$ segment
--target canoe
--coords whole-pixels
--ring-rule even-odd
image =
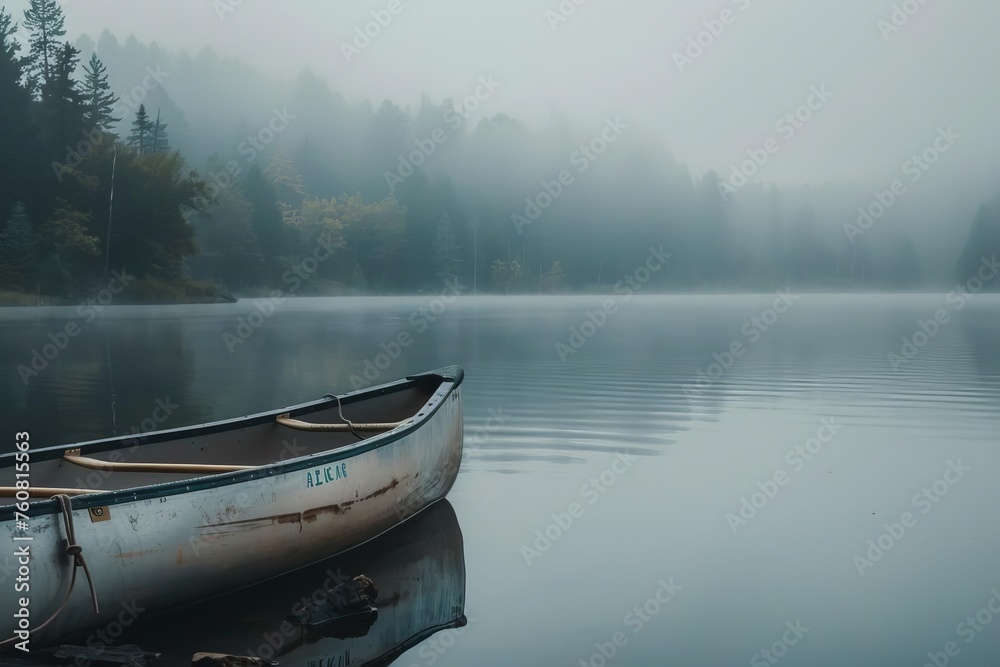
[[[411,662],[424,663],[436,646],[451,646],[465,631],[466,571],[462,535],[453,507],[444,499],[409,521],[357,549],[258,586],[139,624],[134,633],[124,634],[121,641],[163,654],[164,664],[188,665],[193,654],[205,651],[275,660],[283,667],[318,665],[387,665],[434,634],[441,633],[436,642],[417,648]],[[378,613],[374,623],[348,637],[338,637],[339,626],[311,628],[299,623],[308,619],[306,611],[332,583],[362,574],[373,580],[379,592],[373,601]]]
[[[443,499],[403,524],[353,550],[238,592],[152,618],[142,618],[126,629],[114,646],[161,655],[160,661],[151,664],[190,665],[192,656],[203,652],[260,658],[277,662],[283,667],[385,667],[410,649],[414,651],[413,661],[429,665],[463,637],[470,620],[465,617],[466,573],[462,533],[453,507]],[[309,627],[309,609],[322,606],[330,588],[361,573],[376,583],[377,619],[352,633],[348,626]],[[13,664],[31,666],[52,664],[47,660],[61,649],[41,649]],[[94,645],[96,634],[80,640],[80,646]],[[433,642],[425,641],[436,634]]]
[[[462,368],[450,367],[364,390],[243,418],[160,432],[30,451],[30,501],[0,500],[0,555],[27,551],[28,571],[17,574],[31,590],[0,594],[0,638],[24,642],[23,625],[29,625],[31,649],[104,627],[120,632],[136,616],[236,590],[308,565],[365,542],[398,525],[447,495],[458,473],[463,448]],[[0,495],[13,495],[16,484],[16,452],[0,456]],[[13,574],[0,586],[14,588]]]

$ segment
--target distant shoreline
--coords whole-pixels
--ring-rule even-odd
[[[0,291],[0,309],[27,308],[62,308],[88,305],[92,299],[77,299],[4,291]],[[166,301],[117,299],[106,306],[129,306],[133,307],[236,304],[241,303],[251,304],[257,300],[270,298],[263,295],[234,296],[227,298]],[[863,290],[809,289],[800,291],[792,289],[792,293],[800,295],[889,296],[946,295],[950,290],[929,288],[898,291],[879,289],[867,291]],[[583,291],[558,293],[521,293],[501,294],[488,292],[461,295],[468,297],[484,297],[502,299],[513,299],[527,297],[552,298],[595,298],[604,297],[622,299],[626,297],[611,291]],[[762,296],[773,295],[777,290],[748,289],[737,291],[704,290],[700,291],[658,291],[652,290],[627,296],[643,297],[664,296],[714,297],[725,296]],[[434,292],[416,292],[387,294],[349,293],[338,293],[302,295],[285,295],[285,299],[362,298],[433,298]],[[981,294],[1000,294],[1000,290],[985,291]]]

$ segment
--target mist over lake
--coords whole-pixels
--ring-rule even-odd
[[[299,665],[303,667],[482,665],[844,665],[957,667],[996,664],[1000,531],[994,525],[1000,390],[1000,141],[996,119],[999,3],[853,0],[839,2],[514,0],[500,4],[382,0],[289,3],[0,0],[0,427],[0,665]]]
[[[282,400],[295,402],[456,362],[466,367],[465,454],[457,484],[450,495],[464,540],[469,626],[444,652],[430,640],[400,658],[400,664],[490,664],[588,661],[620,631],[619,664],[744,664],[787,636],[789,664],[915,664],[954,641],[964,664],[987,664],[996,650],[990,626],[973,634],[963,620],[985,608],[999,583],[993,563],[1000,536],[982,508],[997,496],[992,480],[1000,399],[1000,355],[994,346],[1000,303],[994,295],[972,298],[956,313],[945,295],[845,296],[801,294],[773,320],[780,297],[774,295],[632,297],[578,348],[569,342],[606,298],[459,298],[421,332],[409,322],[432,298],[291,300],[231,354],[221,338],[250,305],[110,309],[27,387],[8,381],[1,420],[13,428],[30,428],[37,447],[125,433],[167,403],[175,408],[160,429],[254,413]],[[62,313],[28,310],[2,312],[4,364],[10,367],[64,321]],[[954,318],[913,354],[901,350],[942,307]],[[413,343],[368,381],[365,372],[405,331]],[[168,624],[159,624],[163,651],[170,645]],[[546,603],[526,605],[542,589]],[[574,350],[560,359],[559,344]],[[895,370],[890,354],[905,359]],[[226,628],[227,619],[205,618]]]

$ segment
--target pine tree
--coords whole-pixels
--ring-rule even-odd
[[[35,243],[30,222],[23,204],[18,202],[12,208],[10,214],[0,232],[0,288],[23,288],[31,283],[29,273],[35,261]]]
[[[0,89],[4,94],[0,99],[6,101],[9,95],[14,95],[16,88],[23,87],[24,70],[27,65],[27,57],[17,56],[22,46],[15,37],[19,25],[12,22],[12,15],[4,12],[0,6]]]
[[[457,272],[461,269],[463,263],[461,247],[452,231],[453,225],[449,216],[445,214],[439,224],[436,239],[434,244],[436,275],[443,280],[449,280],[456,281],[459,277]]]
[[[12,20],[12,16],[0,9],[0,120],[0,193],[0,212],[5,212],[14,202],[14,196],[25,197],[30,188],[27,183],[32,172],[28,157],[32,155],[31,116],[31,96],[24,84],[26,64],[26,58],[19,56],[21,46],[14,36],[18,27]]]
[[[157,117],[152,130],[152,135],[149,142],[149,152],[152,153],[164,152],[169,150],[169,138],[166,130],[167,125],[160,122],[160,112],[158,111]]]
[[[132,124],[132,129],[128,141],[129,145],[136,149],[140,156],[145,155],[150,146],[150,142],[154,133],[154,124],[150,119],[143,103],[141,105]]]
[[[84,83],[83,96],[85,108],[84,115],[84,121],[87,130],[111,131],[117,123],[123,119],[113,117],[113,109],[119,98],[111,92],[106,68],[94,52],[84,70],[85,76]]]
[[[975,277],[983,265],[984,259],[990,258],[1000,253],[1000,195],[980,207],[975,217],[964,247],[956,267],[956,276],[962,284],[966,283],[970,278]],[[988,289],[994,291],[1000,288],[999,282],[995,279],[988,284]]]
[[[277,205],[274,185],[264,175],[256,164],[249,171],[243,185],[247,201],[252,205],[251,222],[259,242],[262,254],[273,277],[277,272],[276,258],[282,255],[289,239],[289,230],[283,221],[281,211]]]
[[[42,103],[47,113],[48,127],[48,143],[55,153],[62,153],[66,146],[76,145],[84,133],[84,107],[83,96],[79,88],[79,84],[74,77],[79,61],[79,51],[68,42],[62,45],[50,67],[50,79],[42,85]]]
[[[63,12],[58,0],[30,0],[30,8],[25,11],[24,25],[30,36],[30,57],[36,77],[35,86],[43,86],[52,81],[54,66],[63,47],[59,40],[66,34]]]

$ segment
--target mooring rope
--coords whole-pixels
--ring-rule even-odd
[[[336,400],[340,418],[348,425],[352,434],[360,440],[365,439],[355,431],[354,424],[343,415],[340,396],[329,393],[324,395],[324,398],[332,398]]]
[[[59,504],[62,514],[67,537],[66,542],[66,555],[73,557],[73,567],[68,589],[62,602],[53,614],[43,623],[39,626],[30,630],[32,634],[39,632],[51,624],[64,610],[68,603],[74,589],[78,568],[82,567],[87,578],[95,614],[99,614],[99,606],[95,588],[89,568],[83,555],[83,548],[76,544],[75,529],[72,513],[72,499],[67,495],[61,494],[53,497]],[[19,638],[16,636],[0,643],[0,648],[17,642]]]

